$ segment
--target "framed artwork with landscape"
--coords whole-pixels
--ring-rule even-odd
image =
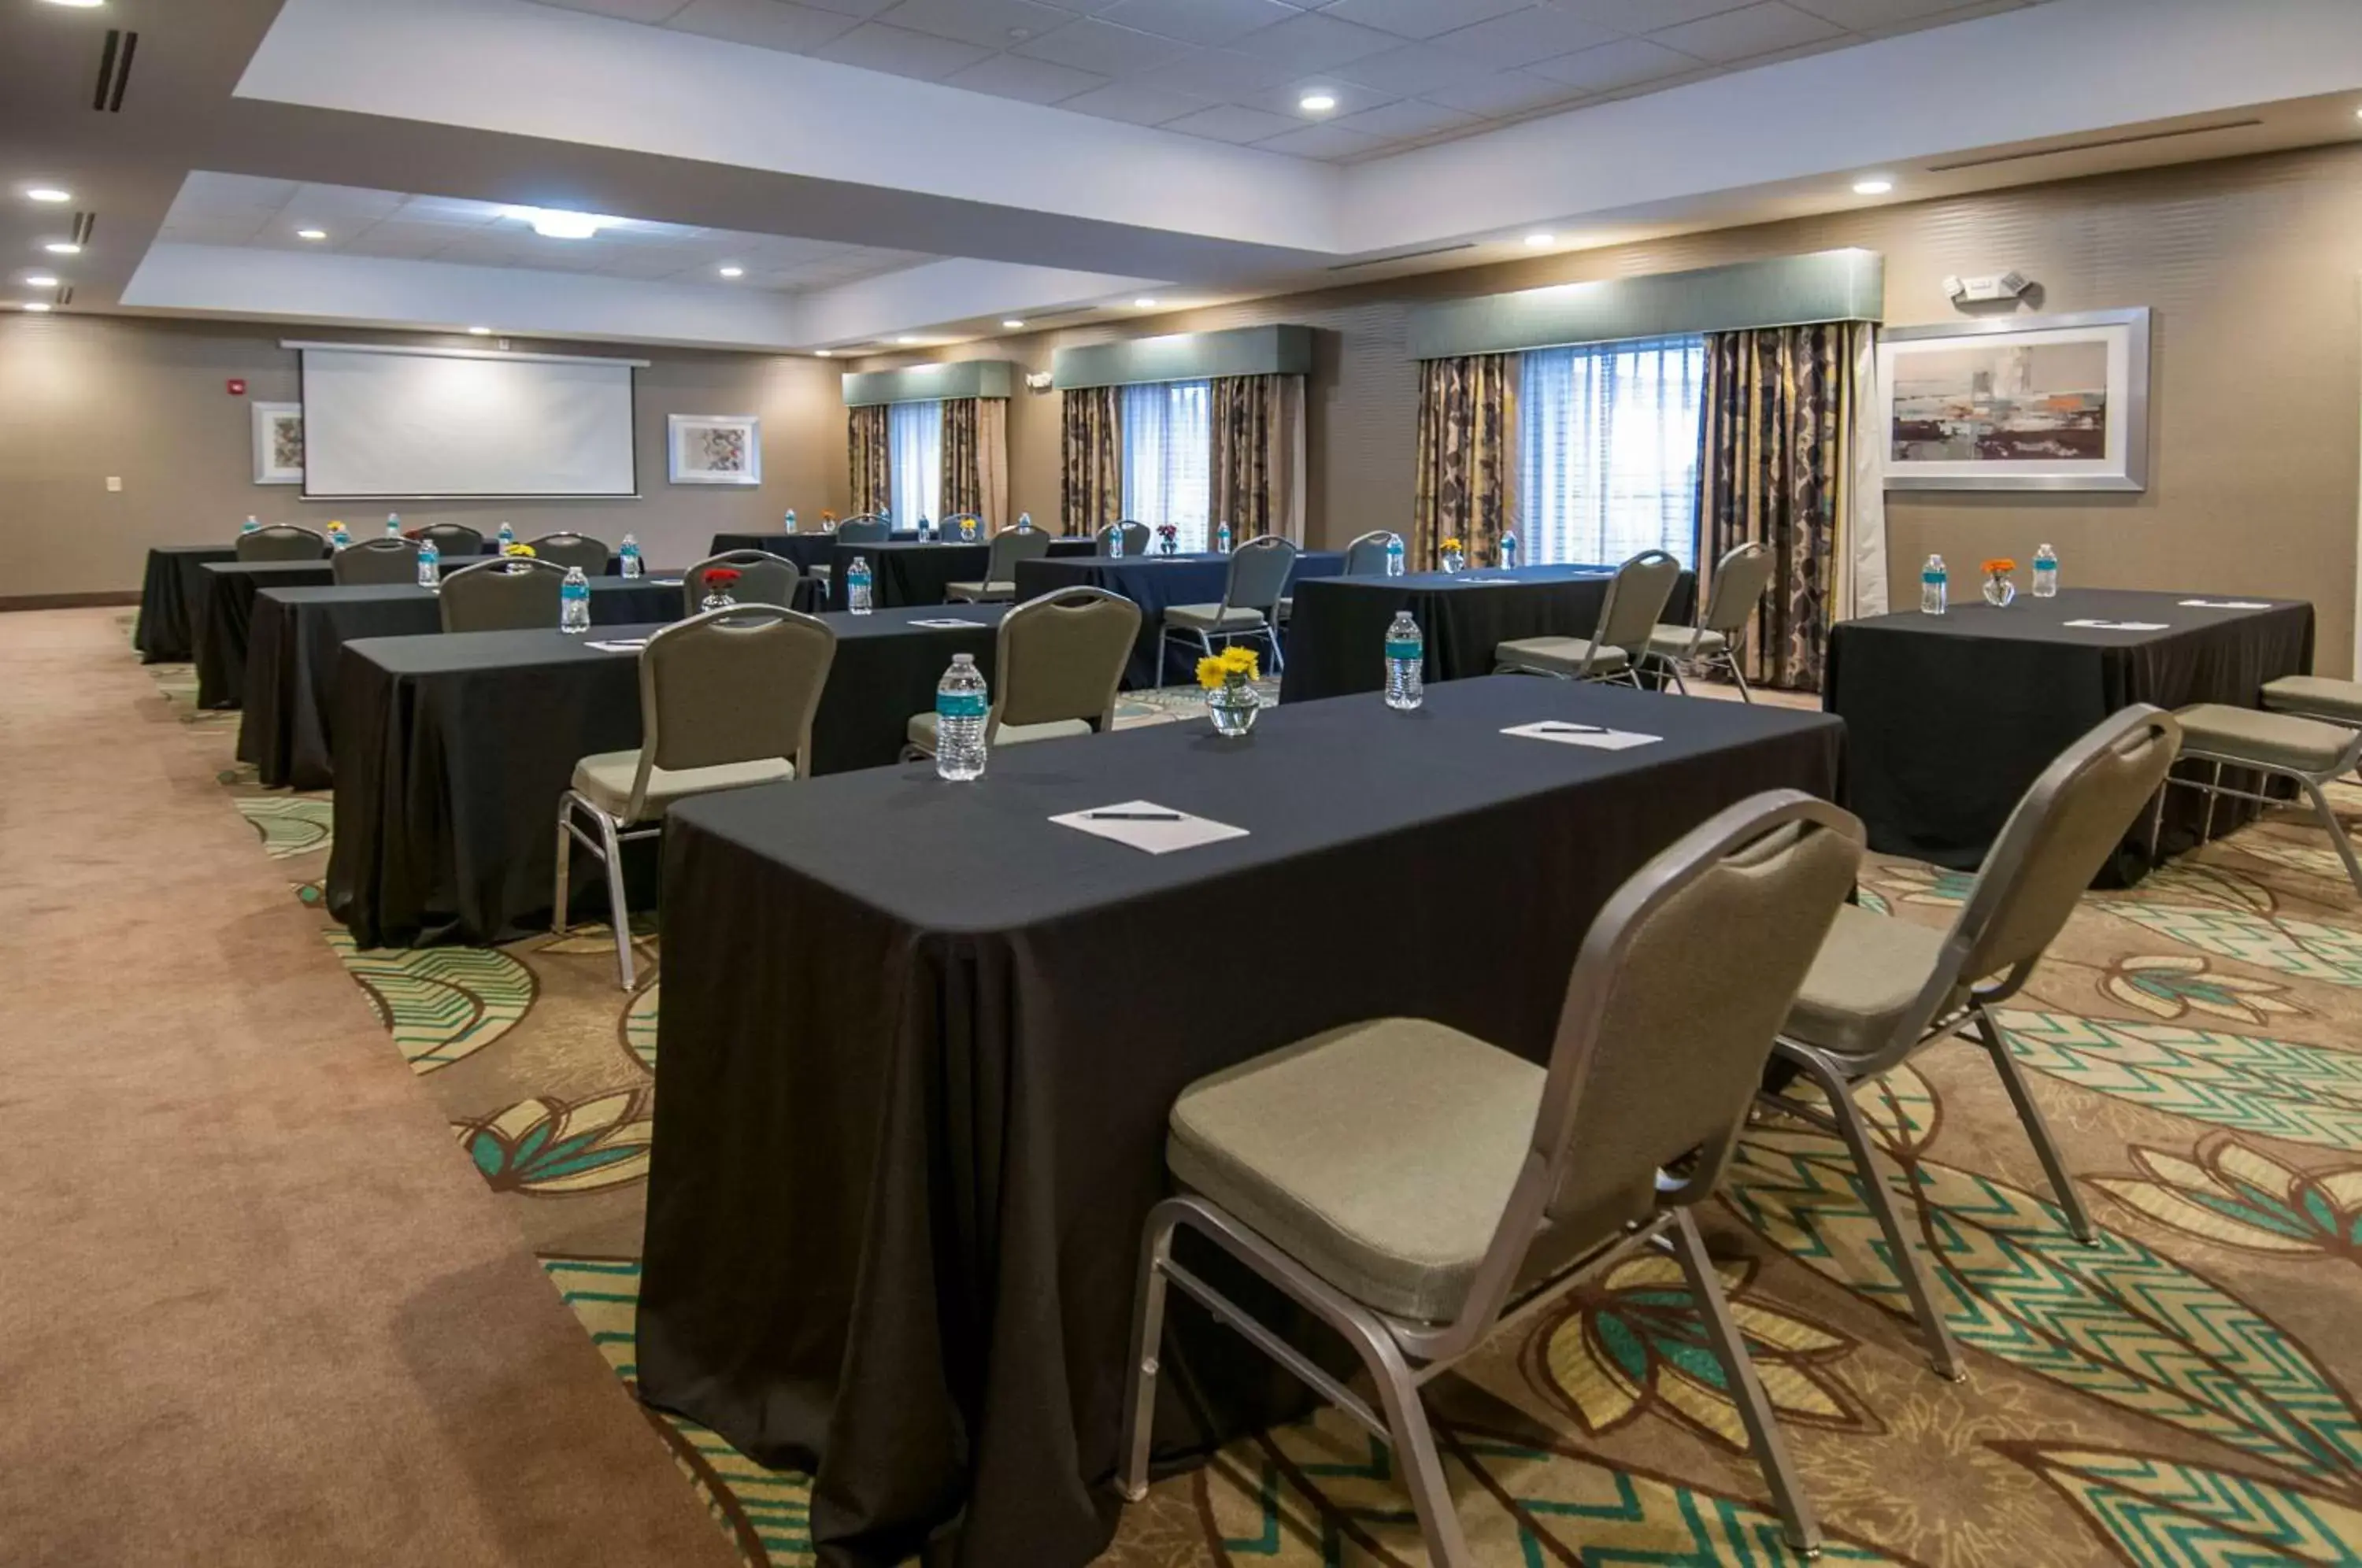
[[[668,417],[668,476],[670,483],[756,486],[761,482],[759,418],[752,415],[714,416],[675,414]]]
[[[251,404],[254,484],[301,484],[304,476],[304,457],[303,407],[301,403],[259,402]]]
[[[1886,429],[1886,488],[1895,490],[2138,491],[2147,486],[2150,311],[2143,308],[1890,329],[1880,343],[1880,400]]]

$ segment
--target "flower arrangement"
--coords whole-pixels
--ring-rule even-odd
[[[2014,572],[2017,565],[2016,561],[2009,557],[1988,559],[1981,563],[1981,569],[1988,576],[2005,575]]]
[[[1447,536],[1440,541],[1440,548],[1442,553],[1451,554],[1458,554],[1462,552],[1462,542],[1458,536]]]
[[[703,580],[709,587],[727,590],[741,579],[742,573],[736,568],[718,567],[708,569],[704,574]]]
[[[1209,691],[1228,687],[1242,687],[1259,677],[1259,657],[1253,649],[1233,644],[1225,647],[1220,655],[1199,659],[1197,668],[1197,678],[1200,686]]]
[[[1982,562],[1981,567],[1985,579],[1982,588],[1982,596],[1988,603],[1997,608],[2005,607],[2012,602],[2016,595],[2015,586],[2010,575],[2016,568],[2017,563],[2012,558],[1994,558]]]
[[[502,553],[505,558],[535,558],[536,550],[530,545],[523,543],[512,543],[502,548]]]
[[[710,611],[732,607],[736,603],[731,591],[742,575],[740,569],[725,566],[709,569],[702,575],[704,596],[701,603],[701,610]]]
[[[1261,701],[1249,686],[1260,674],[1259,657],[1253,649],[1231,644],[1218,655],[1200,659],[1197,667],[1198,682],[1208,693],[1207,705],[1217,733],[1226,736],[1242,736],[1251,730],[1261,711]]]
[[[1440,541],[1439,549],[1442,569],[1447,573],[1456,573],[1462,569],[1465,563],[1463,542],[1460,536],[1453,535],[1445,536]]]
[[[1155,532],[1164,553],[1169,555],[1174,554],[1177,550],[1178,526],[1170,523],[1157,525]]]

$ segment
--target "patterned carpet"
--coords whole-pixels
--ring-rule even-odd
[[[2362,909],[2316,826],[2285,816],[2249,827],[2126,893],[2092,894],[2004,1021],[2103,1231],[2091,1250],[2070,1239],[1997,1078],[1970,1045],[1940,1046],[1893,1078],[1870,1107],[1969,1362],[1968,1382],[1948,1386],[1926,1369],[1841,1146],[1781,1121],[1757,1128],[1706,1230],[1838,1562],[1931,1565],[2362,1563]],[[1791,1561],[1676,1271],[1649,1257],[1626,1262],[1496,1342],[1433,1392],[1460,1509],[1483,1564],[1780,1563]],[[660,983],[653,938],[640,940],[647,978],[628,1000],[614,989],[608,934],[594,929],[491,949],[356,952],[324,913],[321,932],[448,1116],[458,1154],[509,1198],[559,1292],[628,1383]],[[1247,1440],[1129,1510],[1105,1563],[1121,1565],[1421,1563],[1424,1553],[1384,1449],[1341,1418],[1325,1417]],[[810,1562],[803,1479],[760,1468],[693,1423],[650,1415],[750,1564]],[[186,668],[158,666],[159,683],[201,744],[219,746],[225,794],[315,908],[331,820],[326,798],[260,790],[228,759],[237,716],[192,712]],[[1895,918],[1941,925],[1958,908],[1966,878],[1883,859],[1866,875],[1865,899]],[[1193,693],[1127,701],[1127,724],[1187,717]],[[2362,817],[2362,790],[2342,788],[2340,811]]]

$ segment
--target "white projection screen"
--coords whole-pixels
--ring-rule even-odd
[[[629,497],[637,491],[634,433],[634,361],[463,350],[386,349],[350,345],[296,343],[300,354],[304,434],[304,496],[321,499]]]

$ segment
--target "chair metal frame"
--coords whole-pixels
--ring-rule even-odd
[[[430,541],[435,542],[439,554],[447,557],[455,554],[451,544],[446,544],[447,538],[458,543],[457,536],[465,535],[470,542],[455,553],[466,556],[482,555],[486,536],[479,530],[463,524],[442,522],[424,525],[414,531],[413,536],[422,545]]]
[[[1385,571],[1389,545],[1400,536],[1389,530],[1373,530],[1352,539],[1345,547],[1341,576],[1384,576]],[[1374,570],[1358,569],[1358,563],[1364,558],[1374,558]]]
[[[1762,593],[1777,564],[1767,546],[1749,540],[1726,552],[1716,564],[1705,603],[1701,608],[1688,647],[1681,654],[1669,657],[1649,653],[1663,668],[1679,694],[1688,695],[1683,668],[1686,664],[1702,675],[1712,674],[1717,668],[1733,680],[1745,702],[1752,703],[1752,691],[1742,667],[1742,641],[1747,626],[1760,609]],[[1760,559],[1770,562],[1763,583],[1744,599],[1744,612],[1732,620],[1725,607],[1725,576],[1738,563]],[[1698,646],[1706,632],[1718,632],[1727,639],[1721,652],[1701,652]]]
[[[1110,533],[1121,533],[1124,556],[1128,558],[1147,556],[1153,542],[1153,531],[1146,525],[1134,520],[1128,519],[1105,525],[1093,532],[1098,554],[1105,558],[1109,553],[1105,547]]]
[[[1215,656],[1214,639],[1220,638],[1224,647],[1242,638],[1263,638],[1271,647],[1274,674],[1285,671],[1285,653],[1279,632],[1278,602],[1285,596],[1289,577],[1301,552],[1298,546],[1279,536],[1266,534],[1240,546],[1232,552],[1227,566],[1223,595],[1217,611],[1217,625],[1213,628],[1177,627],[1159,616],[1158,665],[1160,681],[1170,645],[1176,639],[1195,637],[1204,657]],[[1286,551],[1286,564],[1280,572],[1269,603],[1259,605],[1237,603],[1233,599],[1242,565],[1259,564],[1263,553]],[[1253,610],[1259,618],[1256,625],[1226,630],[1218,624],[1232,609]]]
[[[2362,766],[2362,729],[2325,716],[2283,709],[2259,711],[2347,730],[2353,737],[2332,768],[2315,773],[2240,754],[2218,750],[2185,739],[2180,755],[2185,759],[2213,764],[2207,781],[2168,776],[2165,785],[2199,790],[2208,801],[2199,840],[2202,845],[2212,840],[2215,800],[2224,796],[2268,806],[2287,805],[2287,801],[2226,785],[2222,780],[2226,766],[2288,779],[2299,785],[2338,854],[2357,893],[2362,895],[2362,862],[2326,796],[2323,787]],[[2149,833],[2150,859],[2156,862],[2161,835],[2166,790],[2160,790]]]
[[[1720,812],[1642,867],[1608,901],[1589,929],[1573,967],[1534,1144],[1526,1160],[1458,1314],[1447,1323],[1403,1320],[1354,1300],[1207,1198],[1186,1193],[1157,1203],[1144,1225],[1117,1487],[1129,1501],[1145,1497],[1167,1286],[1179,1288],[1389,1447],[1409,1492],[1431,1562],[1440,1568],[1465,1568],[1470,1557],[1419,1390],[1479,1348],[1499,1328],[1531,1316],[1588,1274],[1644,1244],[1670,1252],[1680,1264],[1783,1521],[1788,1545],[1810,1558],[1820,1551],[1820,1529],[1691,1211],[1718,1187],[1746,1119],[1701,1150],[1681,1176],[1659,1170],[1655,1212],[1530,1283],[1520,1283],[1531,1249],[1547,1233],[1550,1207],[1580,1153],[1570,1146],[1614,977],[1644,923],[1665,903],[1736,852],[1793,824],[1814,823],[1862,845],[1864,829],[1850,814],[1796,790],[1763,793]],[[1378,1392],[1378,1409],[1171,1254],[1175,1234],[1185,1228],[1202,1235],[1319,1318],[1354,1349]]]
[[[1636,580],[1644,563],[1653,569],[1660,561],[1674,567],[1649,617],[1652,628],[1681,574],[1679,559],[1662,549],[1645,550],[1621,563],[1611,579],[1591,635],[1582,639],[1587,647],[1582,663],[1573,674],[1526,664],[1496,655],[1496,674],[1512,673],[1541,676],[1572,681],[1628,685],[1638,690],[1649,690],[1642,677],[1642,667],[1648,658],[1647,639],[1643,637],[1636,649],[1606,643],[1600,635],[1613,624],[1621,593],[1627,591],[1628,580]],[[1602,654],[1610,652],[1623,656],[1623,667],[1594,673],[1605,661]]]
[[[1088,720],[1097,734],[1111,734],[1124,668],[1138,631],[1139,606],[1131,601],[1103,589],[1078,586],[1054,591],[1009,608],[995,633],[995,667],[998,681],[988,710],[986,734],[988,747],[997,743],[1004,712],[1009,703],[1010,673],[1017,666],[1011,653],[1012,626],[1020,636],[1028,619],[1099,601],[1127,606],[1134,614],[1132,632],[1114,667],[1100,713]],[[900,754],[903,762],[924,760],[935,755],[907,739]]]
[[[253,532],[239,535],[234,546],[238,561],[268,564],[328,558],[333,552],[327,536],[320,531],[297,524],[268,524]],[[284,541],[292,544],[300,538],[309,539],[315,552],[310,557],[272,553],[249,556],[245,548],[247,541],[267,542]]]
[[[1012,525],[992,536],[988,543],[988,554],[983,576],[977,585],[949,584],[945,591],[947,602],[988,603],[1013,601],[1015,568],[1021,560],[1046,558],[1049,551],[1049,536],[1038,529],[1023,529]],[[1010,585],[1008,594],[995,593],[994,585],[1000,581]],[[1010,575],[1000,576],[998,569],[1006,564]],[[964,591],[973,585],[975,592]]]
[[[336,586],[387,586],[415,582],[419,545],[412,539],[381,537],[350,546],[331,556],[332,578]],[[385,576],[365,575],[360,563],[395,556],[403,557],[406,569],[398,573]]]
[[[454,584],[479,573],[510,575],[556,574],[561,587],[566,568],[554,561],[521,557],[491,557],[442,575],[438,589],[438,615],[441,627],[447,634],[450,632],[450,591]],[[547,623],[554,627],[557,621]]]
[[[602,575],[614,559],[614,550],[602,541],[571,529],[560,529],[524,542],[535,551],[535,558],[551,559],[562,567],[581,566],[588,576]],[[570,549],[577,541],[584,547],[594,547],[602,554],[595,570],[584,561],[568,560],[546,553],[551,547],[560,550]]]
[[[1951,1382],[1965,1380],[1957,1347],[1937,1308],[1925,1265],[1910,1243],[1875,1157],[1875,1145],[1852,1091],[1968,1029],[1994,1066],[2077,1242],[2096,1245],[2096,1232],[2037,1102],[1989,1010],[2018,994],[2042,959],[2039,952],[1992,977],[1968,976],[1964,967],[2014,896],[2049,816],[2069,786],[2087,767],[2107,755],[2127,755],[2159,738],[2169,743],[2168,771],[2180,734],[2170,715],[2155,707],[2134,704],[2104,720],[2058,756],[2027,790],[1979,871],[1974,887],[1942,944],[1937,964],[1882,1044],[1862,1055],[1836,1052],[1781,1033],[1774,1055],[1796,1066],[1822,1092],[1827,1107],[1804,1102],[1784,1092],[1766,1090],[1758,1100],[1844,1141],[1919,1327],[1936,1373]]]
[[[697,562],[681,574],[685,618],[701,613],[704,573],[710,569],[720,567],[740,569],[749,566],[777,566],[785,569],[789,580],[789,601],[792,601],[803,575],[794,560],[772,553],[749,547],[724,551]],[[743,604],[764,604],[769,601],[739,601]],[[777,605],[782,609],[794,609],[790,602]]]
[[[848,518],[838,523],[831,536],[837,542],[850,544],[875,544],[889,542],[893,526],[885,519],[874,514],[865,514]]]

